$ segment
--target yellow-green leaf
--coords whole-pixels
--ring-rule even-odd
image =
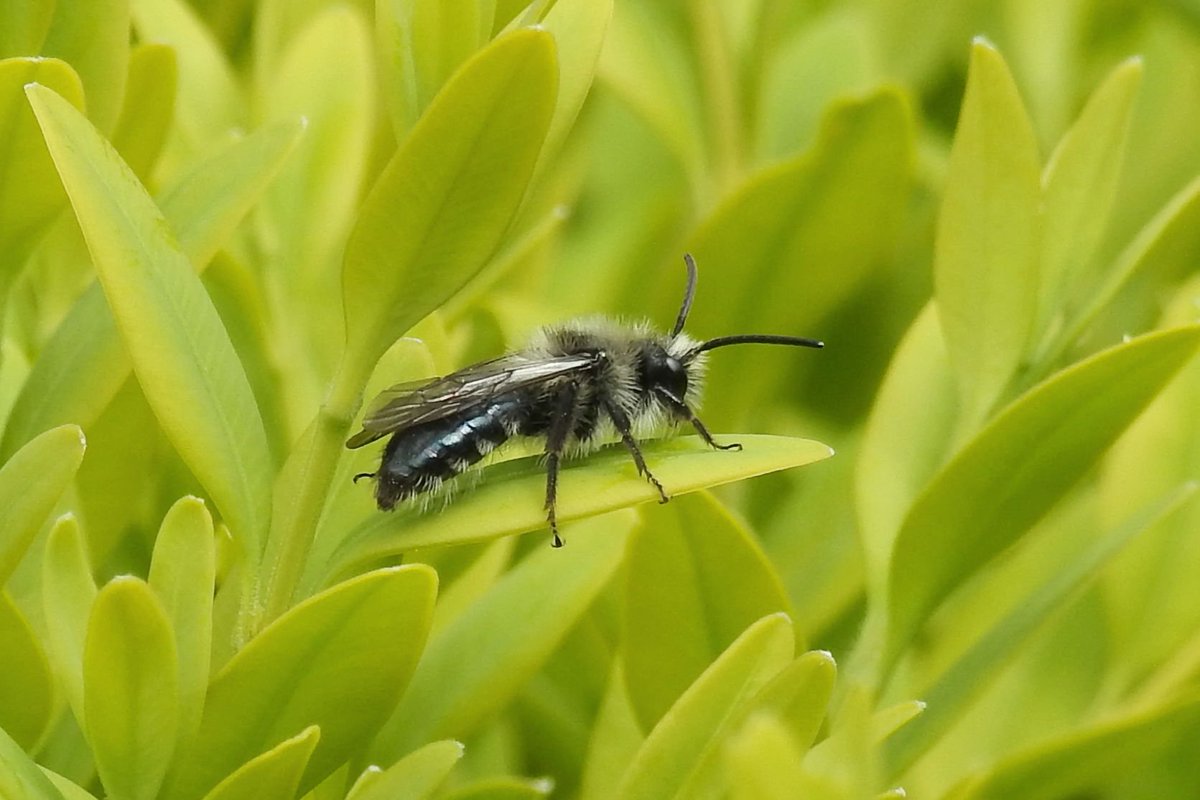
[[[108,301],[143,390],[159,422],[184,461],[211,494],[234,533],[246,540],[249,553],[256,553],[269,513],[270,459],[264,430],[248,381],[219,316],[156,205],[112,148],[74,108],[47,88],[35,85],[26,89],[85,236]]]
[[[289,798],[294,796],[309,760],[320,738],[320,728],[314,725],[248,761],[228,776],[204,796],[204,800],[256,800],[269,797]]]
[[[43,563],[43,599],[48,651],[71,708],[77,719],[84,719],[83,657],[89,618],[97,592],[88,557],[87,547],[74,515],[68,513],[57,520],[48,535]]]
[[[38,766],[4,730],[0,727],[0,797],[18,800],[64,800],[63,796]]]
[[[130,0],[56,0],[54,17],[41,48],[41,53],[69,63],[79,74],[87,101],[88,118],[101,130],[110,131],[117,117],[125,93],[130,51]]]
[[[967,419],[975,423],[983,419],[1013,376],[1031,338],[1037,307],[1039,235],[1038,223],[1041,198],[1040,163],[1036,139],[1012,77],[1001,55],[987,42],[977,38],[972,48],[968,81],[954,141],[936,235],[934,267],[935,292],[950,359],[957,373]]]
[[[896,539],[890,574],[889,601],[890,621],[884,663],[889,664],[911,640],[927,616],[946,595],[1021,536],[1091,467],[1200,345],[1200,326],[1192,325],[1144,335],[1101,352],[1053,376],[1012,403],[956,455],[925,488],[912,507]]]
[[[4,510],[0,523],[0,588],[4,585],[61,495],[70,483],[82,460],[86,444],[80,429],[73,425],[65,425],[47,431],[33,439],[0,467],[0,509]]]
[[[779,578],[752,535],[708,493],[684,497],[664,507],[648,507],[630,542],[625,573],[625,674],[629,695],[643,729],[649,730],[716,657],[753,622],[773,612],[792,610]]]
[[[108,795],[133,800],[155,800],[175,750],[179,710],[177,663],[175,645],[166,612],[147,584],[136,578],[124,576],[116,578],[99,591],[91,613],[84,653],[84,697],[85,727],[101,780]]]
[[[443,740],[428,744],[406,755],[386,770],[377,770],[365,772],[348,795],[346,800],[421,800],[430,796],[445,780],[454,766],[462,757],[464,750],[462,743],[452,740]]]
[[[418,547],[474,542],[547,527],[544,509],[545,470],[539,458],[529,457],[485,468],[482,485],[436,514],[419,515],[413,507],[390,513],[377,512],[350,534],[332,558],[331,574]],[[640,445],[647,463],[669,494],[677,495],[818,461],[833,454],[826,445],[813,441],[761,435],[725,435],[724,439],[743,443],[743,451],[714,451],[695,436],[644,442]],[[625,447],[616,444],[588,457],[566,463],[559,473],[558,519],[565,522],[659,499],[657,491],[638,473]]]
[[[423,565],[411,565],[370,572],[310,598],[275,620],[231,659],[211,681],[199,733],[186,752],[165,796],[176,799],[203,795],[239,765],[311,724],[320,727],[321,739],[305,771],[300,790],[305,792],[349,758],[362,753],[404,690],[421,653],[429,627],[437,581],[435,572]]]
[[[32,751],[49,723],[54,704],[54,684],[45,654],[27,620],[5,591],[0,590],[0,652],[3,663],[3,678],[0,682],[0,727],[27,750]]]

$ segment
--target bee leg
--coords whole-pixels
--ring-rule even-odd
[[[632,433],[631,424],[626,414],[620,408],[609,403],[605,403],[605,410],[621,437],[622,441],[630,453],[639,474],[645,477],[657,490],[660,496],[660,504],[668,502],[670,498],[662,485],[654,475],[649,470],[639,446]]]
[[[706,427],[689,406],[680,398],[660,388],[657,393],[664,403],[678,415],[692,424],[700,436],[707,444],[715,449],[739,451],[743,449],[741,443],[734,443],[723,445],[717,443]]]
[[[574,406],[577,395],[577,385],[573,382],[567,384],[560,390],[556,399],[554,412],[548,429],[545,452],[547,473],[545,507],[547,518],[553,537],[552,546],[556,548],[562,547],[564,542],[559,535],[556,512],[557,483],[560,459],[569,433],[572,427]]]

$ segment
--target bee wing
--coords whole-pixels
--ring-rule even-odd
[[[385,390],[371,403],[363,421],[363,429],[348,440],[346,446],[351,449],[361,447],[398,430],[451,416],[486,402],[499,394],[520,389],[535,387],[589,367],[594,361],[586,356],[566,356],[546,358],[533,358],[514,354],[473,365],[443,377],[398,384]]]

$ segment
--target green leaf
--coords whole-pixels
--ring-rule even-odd
[[[42,771],[55,787],[62,795],[65,800],[97,800],[97,798],[89,792],[82,788],[72,781],[42,766]]]
[[[763,618],[747,628],[680,698],[651,732],[626,772],[616,795],[621,800],[647,799],[662,800],[690,795],[682,794],[696,770],[718,741],[729,732],[724,728],[731,712],[739,703],[752,696],[793,658],[794,642],[792,626],[786,614],[778,613]]]
[[[613,0],[556,0],[542,21],[541,26],[553,35],[559,57],[558,98],[539,161],[538,173],[559,150],[575,122],[594,80],[600,55],[613,12]]]
[[[1130,59],[1115,69],[1089,100],[1079,118],[1061,140],[1044,171],[1038,331],[1044,336],[1057,315],[1062,314],[1062,302],[1093,292],[1104,276],[1091,263],[1107,225],[1116,194],[1134,102],[1143,72],[1141,59]]]
[[[234,533],[246,542],[249,554],[257,553],[269,511],[270,461],[264,430],[245,374],[216,312],[157,207],[112,148],[78,112],[47,88],[34,85],[26,89],[82,228],[108,301],[144,392],[163,429],[186,464],[210,492]]]
[[[33,435],[54,425],[73,422],[88,430],[120,390],[133,368],[100,284],[93,284],[78,300],[42,350],[18,398],[0,444],[0,453],[9,453]],[[296,121],[268,126],[200,161],[162,194],[162,211],[176,233],[181,248],[195,267],[203,270],[239,224],[289,155],[304,126]]]
[[[571,544],[563,549],[541,548],[496,583],[487,593],[432,638],[408,690],[372,748],[372,759],[383,764],[429,741],[450,737],[465,737],[508,702],[549,657],[612,576],[621,561],[631,520],[625,514],[596,519],[574,526]],[[512,622],[520,620],[519,635],[514,635]]]
[[[0,728],[0,797],[13,800],[64,800],[63,796],[43,773],[38,766],[4,730]]]
[[[202,500],[186,496],[175,503],[164,518],[154,545],[148,580],[164,607],[174,632],[178,655],[180,708],[179,729],[182,739],[190,736],[198,729],[208,683],[211,652],[215,571],[215,544],[212,519]]]
[[[82,81],[89,119],[101,130],[110,131],[117,117],[125,94],[130,54],[129,32],[130,20],[130,0],[56,0],[54,17],[41,48],[41,55],[54,57],[72,65]]]
[[[43,564],[43,599],[48,652],[76,719],[84,719],[83,659],[89,618],[97,592],[88,558],[87,546],[73,514],[65,514],[56,521],[48,536]]]
[[[799,767],[802,755],[784,723],[769,714],[757,714],[749,719],[725,746],[724,757],[733,800],[793,800],[805,780],[805,775]]]
[[[211,682],[200,728],[165,796],[180,799],[204,793],[237,766],[311,724],[320,727],[321,739],[306,769],[300,791],[307,791],[349,758],[362,753],[403,692],[424,646],[436,591],[436,573],[421,564],[378,570],[341,584],[294,607],[255,637],[224,666]]]
[[[790,605],[776,572],[748,531],[708,494],[680,498],[668,507],[648,508],[629,545],[625,575],[625,672],[629,696],[643,729],[650,730],[682,693],[751,623],[771,613],[790,610]]]
[[[0,526],[0,588],[5,584],[61,495],[70,483],[82,460],[86,444],[80,429],[73,425],[65,425],[47,431],[33,439],[0,467],[0,508],[4,509],[4,516]]]
[[[869,417],[855,477],[857,517],[872,597],[883,597],[895,538],[914,499],[946,459],[958,408],[958,395],[935,304],[930,301],[909,328],[896,349]]]
[[[1000,54],[988,42],[977,38],[972,48],[967,87],[955,136],[936,235],[934,267],[935,292],[950,358],[959,379],[965,419],[974,423],[984,418],[1013,376],[1030,341],[1037,309],[1039,218],[1041,196],[1040,165],[1036,139],[1011,75]]]
[[[314,725],[306,728],[300,733],[250,760],[228,776],[204,796],[204,800],[255,800],[268,797],[290,798],[294,797],[310,758],[320,739],[320,728]]]
[[[526,778],[505,776],[481,779],[455,790],[450,791],[440,796],[442,800],[537,800],[550,796],[554,789],[554,781],[548,778]]]
[[[885,88],[858,99],[836,101],[823,116],[815,144],[803,155],[757,172],[724,201],[703,221],[690,247],[702,271],[702,293],[718,301],[696,306],[692,323],[696,329],[730,332],[750,318],[766,328],[798,324],[798,313],[804,321],[819,321],[853,292],[890,251],[899,228],[914,161],[913,123],[904,98],[896,88]],[[866,217],[872,220],[872,232],[865,236],[857,223]]]
[[[54,706],[54,685],[46,657],[30,625],[7,592],[0,590],[0,653],[3,659],[3,679],[0,683],[0,727],[16,740],[24,749],[32,751],[49,724]]]
[[[544,509],[545,470],[538,457],[528,457],[485,468],[481,485],[438,514],[421,515],[411,507],[387,514],[375,513],[347,537],[331,559],[330,575],[343,574],[345,570],[415,548],[474,542],[547,527]],[[678,495],[817,461],[833,454],[826,445],[808,440],[756,435],[726,435],[729,440],[743,443],[743,451],[714,451],[695,436],[641,442],[645,460],[670,495]],[[565,522],[659,499],[657,491],[637,473],[626,449],[618,444],[582,459],[566,462],[560,471],[558,494],[558,520]]]
[[[448,5],[436,0],[377,0],[375,4],[377,46],[380,54],[385,95],[392,118],[392,126],[398,140],[407,135],[433,97],[453,71],[490,37],[496,3],[475,1]]]
[[[83,92],[79,77],[67,63],[56,59],[15,58],[0,61],[0,129],[5,133],[0,142],[0,289],[19,270],[41,231],[65,207],[66,197],[55,175],[53,163],[24,95],[24,86],[33,81],[51,87],[78,108],[83,108]]]
[[[622,658],[618,655],[613,661],[607,686],[593,725],[583,772],[581,779],[580,800],[607,800],[615,795],[624,771],[644,742],[644,735],[640,728],[627,692]]]
[[[445,780],[454,766],[462,757],[464,750],[462,743],[451,740],[443,740],[428,744],[410,753],[382,772],[376,768],[363,774],[347,796],[347,800],[420,800],[430,796]]]
[[[184,164],[223,139],[233,130],[243,126],[246,104],[232,67],[226,59],[220,46],[189,4],[180,0],[129,0],[133,23],[140,40],[165,44],[174,48],[178,61],[179,86],[175,108],[174,135]]]
[[[100,590],[92,610],[84,652],[84,693],[85,727],[100,777],[108,795],[133,800],[156,798],[176,746],[179,710],[177,658],[169,620],[158,599],[143,580],[121,575]]]
[[[945,797],[957,800],[975,800],[1011,798],[1037,800],[1086,795],[1108,785],[1116,777],[1130,774],[1140,765],[1151,763],[1173,743],[1193,740],[1200,720],[1200,698],[1190,697],[1150,708],[1135,708],[1004,758],[986,768],[981,774],[965,780]]]
[[[346,249],[343,277],[350,373],[365,380],[375,362],[391,343],[467,282],[496,249],[525,192],[554,110],[558,74],[552,37],[545,31],[521,30],[498,39],[471,58],[444,87],[388,165],[363,204]]]
[[[890,575],[890,623],[884,663],[889,664],[909,642],[933,608],[955,588],[1017,539],[1038,520],[1096,461],[1184,363],[1193,356],[1200,342],[1200,326],[1187,326],[1145,335],[1101,352],[1053,376],[1009,405],[948,463],[917,498],[897,537]]]
[[[1080,556],[1070,561],[1046,583],[1036,589],[944,671],[930,689],[922,693],[926,704],[922,715],[896,732],[886,743],[884,755],[888,776],[898,777],[960,720],[974,701],[1004,674],[1004,667],[1055,612],[1077,597],[1082,588],[1095,579],[1130,540],[1158,524],[1195,494],[1193,486],[1176,493],[1137,514],[1126,523],[1096,538]]]
[[[0,26],[0,58],[6,58],[11,55],[25,55],[37,52],[52,21],[55,5],[51,2],[5,2],[3,11],[5,25]]]
[[[149,183],[150,176],[169,134],[174,115],[178,76],[178,70],[175,51],[170,47],[160,44],[141,44],[130,53],[128,86],[121,112],[113,129],[111,140],[123,159],[143,183]]]

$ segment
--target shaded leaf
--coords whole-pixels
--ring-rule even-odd
[[[167,138],[174,115],[178,75],[177,61],[174,49],[161,44],[142,44],[133,49],[130,55],[128,86],[121,112],[113,129],[111,140],[123,159],[143,183],[149,184],[150,176]]]
[[[66,425],[46,431],[33,439],[0,467],[0,509],[5,510],[0,525],[0,588],[4,585],[61,495],[70,483],[82,460],[86,444],[80,429],[73,425]]]
[[[519,688],[542,666],[619,566],[632,520],[625,514],[595,519],[573,527],[572,543],[560,551],[544,546],[500,579],[487,593],[432,638],[406,694],[372,747],[372,759],[385,764],[427,742],[448,737],[465,737],[512,698]],[[510,627],[512,620],[521,620],[519,634]]]
[[[890,575],[890,625],[884,663],[889,664],[910,640],[931,610],[953,589],[1017,539],[1052,506],[1107,449],[1200,345],[1200,326],[1187,326],[1145,335],[1099,353],[1053,376],[1008,406],[940,471],[916,500],[896,540]]]
[[[53,20],[42,44],[41,53],[69,63],[79,76],[86,96],[88,117],[100,130],[109,131],[117,118],[125,94],[130,54],[129,32],[130,18],[130,0],[55,0]]]
[[[557,71],[552,37],[544,31],[521,30],[498,39],[467,61],[442,90],[388,165],[365,200],[346,249],[343,279],[347,326],[347,356],[353,366],[350,371],[365,380],[375,362],[391,343],[468,281],[496,249],[523,196],[554,110]]]
[[[716,657],[753,622],[776,611],[790,611],[790,605],[777,574],[751,534],[708,494],[680,498],[665,508],[648,507],[630,542],[625,573],[625,673],[629,695],[643,730],[649,730]]]
[[[0,651],[3,655],[3,678],[0,682],[0,727],[16,740],[24,749],[32,751],[50,722],[54,704],[54,686],[48,662],[36,635],[26,619],[7,592],[0,591]]]
[[[0,728],[0,797],[9,798],[16,800],[66,800],[38,766],[4,730]]]
[[[794,647],[792,624],[785,614],[773,614],[754,623],[700,676],[650,733],[625,774],[616,796],[622,800],[637,798],[664,800],[691,795],[685,793],[695,772],[717,741],[727,734],[725,724],[734,708],[757,691],[792,659]]]

